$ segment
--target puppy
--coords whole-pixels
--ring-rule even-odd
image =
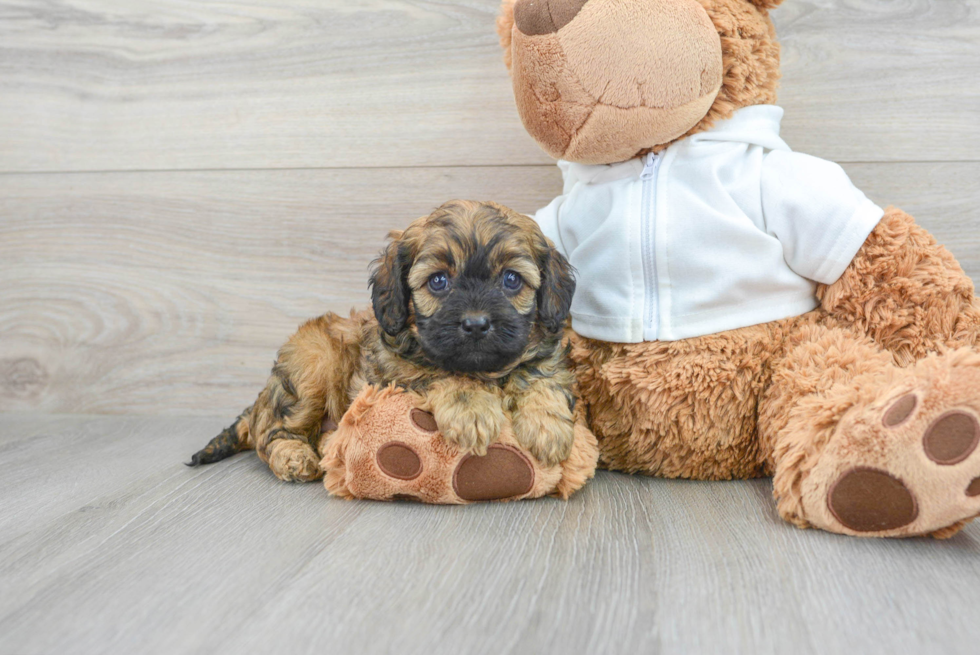
[[[348,319],[329,313],[304,323],[281,349],[265,388],[237,420],[192,457],[191,466],[218,461],[245,449],[255,449],[277,477],[293,482],[321,478],[318,453],[320,436],[338,422],[364,384],[383,385],[393,384],[424,393],[443,435],[467,451],[484,455],[509,414],[516,439],[546,466],[566,460],[573,442],[573,377],[567,366],[568,347],[561,342],[575,284],[571,267],[531,219],[494,203],[451,201],[401,232],[393,232],[370,277],[373,311],[353,312]]]

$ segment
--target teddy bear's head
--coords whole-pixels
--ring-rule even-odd
[[[662,147],[681,137],[709,128],[716,120],[729,117],[738,107],[775,103],[775,90],[779,76],[779,48],[768,12],[783,0],[504,0],[497,28],[512,77],[517,106],[526,129],[552,157],[588,164],[614,163]]]

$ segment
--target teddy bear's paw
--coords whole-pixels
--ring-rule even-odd
[[[515,447],[501,444],[490,445],[484,455],[467,454],[439,447],[440,431],[433,414],[416,408],[409,412],[409,423],[429,442],[427,448],[424,440],[415,444],[420,450],[405,441],[391,441],[378,448],[375,460],[381,473],[391,479],[392,500],[451,500],[474,501],[499,500],[524,496],[533,490],[535,479],[535,470],[527,456]],[[417,480],[426,472],[425,480]]]
[[[454,504],[478,501],[517,499],[545,493],[557,484],[560,471],[542,469],[508,436],[508,443],[489,444],[483,456],[465,451],[444,439],[441,427],[432,413],[410,405],[411,397],[396,397],[400,407],[391,406],[391,414],[386,422],[388,438],[372,446],[361,438],[346,454],[346,467],[351,474],[345,487],[353,496],[368,497],[386,500],[399,500]]]
[[[422,457],[407,445],[392,443],[383,447],[377,454],[377,463],[381,472],[392,479],[393,488],[405,488],[388,496],[392,501],[431,502],[485,501],[514,499],[526,496],[533,490],[535,481],[535,468],[521,451],[511,446],[496,444],[490,446],[486,455],[465,455],[451,472],[451,493],[448,485],[430,482],[421,489],[410,483],[423,473]]]
[[[325,471],[324,485],[331,494],[346,498],[364,498],[387,501],[403,500],[439,504],[463,504],[478,501],[538,498],[558,490],[565,497],[583,484],[591,475],[597,453],[597,445],[582,423],[579,445],[568,489],[557,489],[565,474],[562,466],[546,467],[516,441],[508,420],[504,422],[495,442],[488,445],[483,455],[459,447],[444,437],[444,429],[437,411],[430,412],[415,394],[389,389],[378,390],[371,387],[359,395],[336,430],[327,437],[321,468]]]
[[[938,537],[950,537],[980,512],[980,357],[960,352],[923,361],[915,369],[915,378],[905,380],[869,406],[852,409],[838,427],[838,432],[802,485],[809,523],[836,532],[869,536],[906,536],[931,534]]]
[[[534,468],[524,453],[511,445],[495,444],[489,447],[486,455],[482,456],[468,455],[461,460],[455,469],[452,481],[453,489],[458,497],[467,501],[499,500],[523,496],[531,492],[534,487],[535,477]]]
[[[319,479],[323,473],[319,466],[319,458],[312,447],[306,442],[294,439],[277,439],[268,446],[268,464],[273,473],[282,480],[293,482],[305,482]]]

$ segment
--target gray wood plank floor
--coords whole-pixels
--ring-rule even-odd
[[[605,472],[574,498],[452,508],[331,499],[320,485],[279,483],[251,453],[201,469],[186,469],[180,462],[223,424],[221,419],[6,415],[0,421],[0,652],[5,654],[62,653],[619,653],[891,653],[910,652],[975,653],[980,632],[975,610],[980,603],[980,525],[973,525],[951,540],[868,541],[791,528],[776,517],[767,480],[709,483],[660,480]]]

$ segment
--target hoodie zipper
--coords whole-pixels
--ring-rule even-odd
[[[645,157],[644,167],[640,177],[642,185],[641,202],[641,225],[642,243],[641,251],[645,293],[644,300],[644,313],[642,327],[644,333],[642,337],[645,341],[659,339],[659,316],[657,299],[658,275],[656,265],[656,183],[662,157],[649,152]],[[648,339],[647,332],[648,327],[652,333]]]

